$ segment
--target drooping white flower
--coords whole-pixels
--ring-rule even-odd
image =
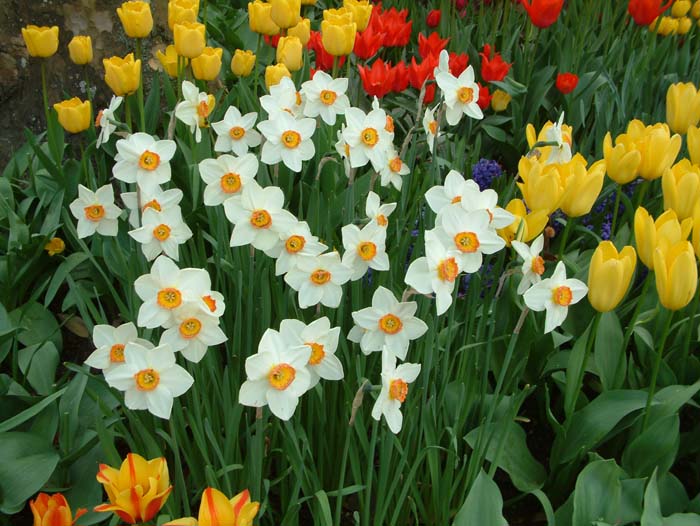
[[[180,207],[175,206],[160,212],[151,207],[145,210],[142,217],[142,226],[129,232],[130,236],[141,244],[142,252],[149,262],[162,253],[176,261],[179,259],[179,245],[192,238],[192,232],[182,218]]]
[[[156,186],[149,192],[140,191],[140,198],[141,200],[140,207],[138,202],[139,196],[139,192],[126,192],[121,194],[121,199],[129,211],[129,224],[136,229],[140,226],[140,214],[151,208],[159,212],[166,211],[174,207],[178,207],[183,197],[182,190],[175,188],[166,190],[162,190],[160,186]]]
[[[261,140],[261,136],[259,132],[254,129],[258,114],[253,111],[242,116],[238,108],[231,106],[227,110],[224,116],[223,120],[211,124],[211,126],[217,134],[217,139],[215,143],[214,150],[218,152],[226,153],[231,152],[238,156],[242,156],[246,154],[249,148],[260,146]]]
[[[72,214],[78,221],[76,229],[79,238],[84,238],[92,235],[96,232],[104,236],[116,236],[118,232],[118,220],[121,210],[114,203],[114,193],[111,185],[106,185],[93,192],[82,185],[78,185],[78,197],[69,206]]]
[[[148,349],[153,348],[153,344],[147,340],[139,338],[136,326],[130,322],[115,327],[103,324],[94,326],[92,336],[92,341],[96,348],[85,361],[88,366],[105,371],[121,366],[124,362],[124,350],[127,344],[132,343],[136,343]]]
[[[417,302],[399,302],[391,291],[381,286],[374,293],[371,306],[352,313],[355,324],[363,330],[359,343],[363,354],[385,350],[403,361],[406,357],[410,341],[418,338],[424,334],[428,328],[424,322],[414,316],[417,309]]]
[[[225,342],[227,337],[219,326],[219,319],[206,313],[195,304],[188,304],[174,312],[174,324],[163,332],[159,344],[169,344],[174,351],[180,351],[187,360],[197,363],[202,359],[208,348]]]
[[[542,280],[530,287],[523,295],[526,306],[534,311],[546,311],[545,326],[544,334],[548,333],[563,323],[567,316],[569,306],[576,303],[586,296],[588,289],[584,283],[576,279],[567,279],[564,263],[560,261],[557,265],[552,276]]]
[[[384,228],[388,227],[388,218],[396,208],[397,204],[395,203],[391,203],[381,204],[379,196],[374,191],[369,191],[366,201],[365,212],[368,219],[372,222]]]
[[[225,216],[235,225],[231,236],[230,247],[243,246],[251,243],[255,249],[268,250],[280,242],[280,234],[293,226],[298,221],[291,213],[283,209],[284,197],[282,190],[274,186],[263,188],[259,186],[255,180],[251,180],[243,189],[241,195],[227,199],[224,203]]]
[[[438,66],[435,67],[433,71],[433,76],[436,77],[440,73],[450,73],[449,60],[449,51],[442,49],[439,55],[439,59]]]
[[[488,212],[490,219],[489,225],[491,229],[502,229],[512,224],[515,219],[514,215],[506,210],[497,205],[498,195],[496,191],[492,189],[481,190],[478,185],[474,180],[470,179],[465,181],[460,197],[460,203],[463,209],[469,212],[480,210],[484,210]]]
[[[118,152],[115,158],[116,162],[112,170],[115,178],[128,183],[137,183],[142,192],[152,193],[158,185],[168,182],[171,178],[171,172],[170,161],[176,153],[176,142],[169,140],[159,140],[145,133],[140,132],[131,135],[126,139],[117,140],[116,147]]]
[[[391,431],[396,434],[402,429],[403,416],[400,409],[408,394],[408,384],[413,383],[419,375],[421,368],[420,364],[403,363],[396,368],[396,357],[391,353],[387,352],[382,354],[382,388],[372,410],[372,417],[378,421],[384,416]]]
[[[385,164],[379,171],[380,177],[380,184],[385,187],[392,185],[398,190],[401,190],[403,181],[402,176],[406,175],[410,173],[410,168],[402,161],[392,144],[387,150]]]
[[[433,108],[426,107],[422,123],[426,134],[426,138],[430,153],[432,154],[434,150],[434,146],[436,142],[436,136],[438,140],[443,134],[439,132],[439,124],[435,117],[437,106]]]
[[[224,154],[215,159],[207,159],[199,162],[199,172],[202,179],[207,185],[204,191],[203,201],[205,205],[210,206],[220,205],[228,198],[241,193],[243,188],[257,175],[259,163],[255,155],[248,153],[240,157]]]
[[[559,120],[545,131],[545,140],[549,142],[554,142],[557,144],[551,147],[550,152],[545,164],[561,164],[569,162],[572,158],[571,145],[565,139],[563,134],[564,112],[561,113]]]
[[[533,285],[541,281],[541,276],[545,271],[544,260],[540,254],[544,245],[544,238],[541,233],[532,243],[531,246],[519,241],[512,241],[511,244],[518,254],[523,260],[522,270],[523,276],[519,284],[517,291],[518,294],[523,294]]]
[[[305,308],[320,303],[328,307],[335,308],[339,306],[342,295],[342,285],[350,279],[351,270],[341,263],[340,257],[336,251],[318,256],[307,256],[299,257],[294,267],[284,276],[285,282],[298,292],[298,299],[300,308]]]
[[[346,225],[341,229],[343,244],[345,251],[342,258],[342,264],[352,270],[351,277],[353,281],[362,278],[369,268],[379,271],[389,270],[390,265],[385,246],[386,238],[386,229],[374,223],[370,222],[361,229],[353,224]]]
[[[183,368],[176,364],[175,354],[169,345],[165,344],[149,349],[131,341],[124,349],[124,361],[123,365],[105,372],[105,379],[110,386],[124,392],[124,401],[127,408],[138,410],[146,409],[155,416],[165,419],[169,419],[172,409],[173,399],[185,393],[194,383],[192,376]]]
[[[303,83],[301,92],[305,97],[306,100],[303,112],[306,117],[315,117],[320,116],[326,124],[334,125],[336,121],[336,116],[344,114],[345,110],[350,106],[349,100],[346,94],[348,87],[348,78],[342,78],[334,79],[322,70],[317,70],[314,75],[312,80]]]
[[[284,341],[291,345],[305,345],[312,350],[306,367],[311,375],[309,389],[313,388],[321,378],[334,381],[341,380],[344,376],[342,364],[335,354],[337,348],[340,331],[339,327],[331,328],[329,319],[325,316],[307,325],[301,321],[293,319],[286,319],[281,322],[279,331]]]
[[[280,113],[287,114],[297,118],[303,115],[304,105],[304,100],[302,94],[296,88],[291,78],[287,77],[283,77],[279,83],[270,87],[270,94],[260,97],[260,104],[268,114],[269,120],[275,120]]]
[[[341,125],[341,129],[336,132],[337,140],[334,146],[335,150],[343,161],[344,172],[347,178],[349,176],[351,169],[349,156],[350,152],[349,146],[346,142],[343,136],[343,131],[345,128],[345,124]]]
[[[375,170],[379,171],[386,161],[388,147],[391,145],[391,137],[385,128],[387,124],[387,117],[385,112],[380,109],[372,110],[368,115],[358,108],[350,107],[345,111],[346,125],[343,131],[343,137],[348,146],[351,167],[356,168],[364,166],[370,161]]]
[[[100,127],[100,132],[97,139],[96,147],[100,148],[102,144],[107,142],[112,134],[116,129],[119,122],[116,118],[114,114],[121,104],[123,99],[122,97],[112,96],[108,108],[104,109],[99,112],[95,122],[96,126]]]
[[[446,119],[449,125],[454,125],[458,124],[464,114],[474,119],[483,119],[483,115],[482,111],[478,105],[479,93],[479,88],[474,79],[474,71],[472,66],[470,65],[457,77],[446,71],[440,71],[436,76],[436,80],[438,85],[443,92],[446,106]]]
[[[433,212],[438,213],[445,207],[454,204],[460,203],[464,194],[468,190],[467,182],[461,174],[455,170],[450,170],[446,176],[444,181],[444,185],[437,185],[430,188],[425,194],[425,198]]]
[[[204,92],[200,92],[194,84],[188,81],[183,81],[182,86],[182,94],[184,100],[178,103],[175,108],[175,117],[186,125],[190,127],[190,132],[195,134],[195,142],[200,143],[202,134],[200,128],[208,125],[207,120],[215,105],[215,97]]]
[[[301,172],[302,162],[313,158],[315,149],[312,137],[316,127],[316,120],[308,118],[297,119],[285,112],[278,112],[271,120],[267,120],[258,124],[258,128],[267,139],[262,148],[261,161],[266,164],[273,165],[281,161],[291,170],[295,172]]]
[[[257,353],[247,358],[245,364],[247,379],[241,386],[239,393],[239,403],[246,406],[259,407],[269,405],[271,411],[274,415],[283,420],[289,420],[295,411],[300,397],[308,390],[312,378],[306,366],[312,353],[311,347],[304,345],[291,345],[281,337],[280,333],[272,329],[267,329],[260,340]]]
[[[265,252],[269,257],[276,258],[275,275],[281,275],[286,273],[295,266],[298,259],[304,256],[318,256],[327,250],[327,246],[319,242],[317,237],[312,234],[307,223],[297,221],[296,223],[280,235],[280,242]]]

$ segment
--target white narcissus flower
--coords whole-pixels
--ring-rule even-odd
[[[403,416],[400,409],[402,404],[405,400],[409,390],[408,385],[416,380],[421,370],[421,364],[404,363],[396,367],[396,357],[391,353],[387,352],[382,354],[382,388],[372,410],[372,417],[378,421],[384,416],[391,431],[395,434],[402,429]]]
[[[492,254],[505,247],[505,242],[490,226],[490,214],[485,210],[477,210],[469,213],[459,206],[449,206],[443,208],[439,214],[436,222],[439,226],[433,231],[441,237],[444,245],[456,252],[461,270],[468,273],[474,273],[481,267],[483,260],[483,254]]]
[[[129,211],[129,224],[136,229],[140,226],[140,214],[151,208],[159,212],[166,211],[174,207],[178,207],[178,209],[184,193],[179,189],[176,188],[163,191],[159,186],[155,186],[150,192],[141,191],[140,196],[141,202],[140,207],[138,202],[139,196],[139,192],[126,192],[121,194],[121,199]]]
[[[298,118],[303,115],[304,105],[303,95],[296,88],[291,78],[287,77],[283,77],[279,83],[270,87],[270,94],[260,97],[260,104],[268,114],[270,120],[275,120],[280,113],[284,113],[292,116]]]
[[[334,381],[341,380],[344,376],[342,364],[335,354],[337,348],[340,331],[339,327],[331,328],[329,318],[322,317],[307,325],[296,319],[286,319],[281,322],[279,331],[284,341],[291,345],[305,345],[312,350],[306,367],[311,375],[309,389],[313,388],[321,378]]]
[[[350,107],[345,111],[346,126],[343,130],[343,137],[348,146],[351,167],[356,168],[364,166],[370,161],[375,171],[379,171],[385,163],[387,155],[386,151],[391,144],[391,137],[385,128],[387,124],[387,117],[385,112],[380,109],[373,110],[367,115],[359,108]]]
[[[96,348],[85,361],[87,365],[94,368],[103,370],[104,372],[123,365],[124,361],[124,350],[127,344],[132,343],[136,343],[148,349],[153,348],[153,344],[146,340],[138,337],[137,328],[133,323],[129,322],[116,327],[109,325],[95,325],[93,330],[92,339]]]
[[[449,60],[449,52],[443,49],[440,53],[439,56],[438,66],[434,68],[433,72],[433,76],[436,77],[440,73],[450,73]]]
[[[461,202],[462,198],[468,187],[467,182],[460,173],[455,170],[450,170],[446,176],[444,181],[444,185],[437,185],[430,188],[425,194],[425,198],[433,212],[438,213],[445,207],[453,204],[457,204]]]
[[[443,92],[445,103],[447,107],[446,114],[446,119],[449,124],[454,126],[458,124],[464,114],[475,119],[483,119],[483,115],[482,111],[478,105],[479,93],[479,88],[477,84],[474,80],[474,71],[472,66],[470,65],[461,73],[459,77],[455,77],[449,72],[440,71],[436,76],[436,80],[438,85]]]
[[[183,220],[179,206],[175,206],[161,212],[150,207],[145,210],[142,217],[142,226],[129,232],[130,236],[141,244],[142,252],[149,262],[162,253],[176,261],[179,259],[179,245],[184,243],[192,237],[192,232]]]
[[[231,106],[227,110],[222,121],[210,124],[217,134],[217,138],[214,148],[216,152],[226,153],[231,152],[238,156],[242,156],[246,154],[249,148],[260,146],[261,140],[261,134],[253,128],[256,122],[258,114],[253,112],[242,115],[237,107]]]
[[[517,293],[522,295],[533,285],[541,281],[541,277],[545,269],[544,264],[544,260],[540,254],[544,245],[544,238],[541,233],[532,243],[531,246],[519,241],[512,241],[511,244],[518,254],[523,260],[522,270],[523,276],[518,286]]]
[[[293,414],[298,404],[299,398],[308,390],[311,378],[307,365],[312,352],[311,347],[304,345],[291,345],[281,337],[280,333],[272,329],[267,329],[260,340],[257,354],[247,358],[245,364],[247,379],[241,386],[239,393],[239,403],[246,406],[259,407],[269,405],[271,411],[274,415],[283,420],[289,420]]]
[[[76,229],[79,238],[84,238],[92,235],[96,232],[104,236],[116,236],[118,232],[118,220],[121,210],[114,203],[114,193],[111,185],[106,185],[93,192],[82,185],[78,186],[78,197],[69,206],[71,212],[78,221]]]
[[[174,324],[163,332],[159,344],[169,344],[174,351],[180,351],[186,359],[195,363],[199,362],[205,354],[208,347],[218,345],[224,342],[228,339],[219,326],[219,319],[206,313],[195,304],[187,304],[174,312]]]
[[[426,138],[430,153],[432,154],[434,150],[434,146],[436,142],[443,134],[439,132],[439,124],[435,117],[437,106],[434,108],[426,108],[422,122],[424,130],[426,134]]]
[[[175,108],[175,117],[190,128],[190,132],[195,134],[195,140],[198,144],[202,138],[201,127],[206,127],[208,124],[207,120],[214,108],[216,101],[214,96],[204,92],[200,92],[194,84],[188,81],[183,81],[182,86],[182,94],[184,100],[178,103]]]
[[[362,331],[359,343],[363,354],[385,350],[403,361],[407,353],[410,341],[418,338],[424,334],[428,328],[424,322],[414,316],[417,309],[417,302],[399,302],[391,291],[381,286],[374,293],[371,306],[352,313],[353,321]]]
[[[141,191],[149,193],[154,191],[158,185],[168,182],[171,178],[171,172],[170,161],[176,153],[176,143],[171,140],[158,140],[150,135],[141,132],[130,135],[127,139],[117,140],[116,147],[118,152],[115,158],[116,162],[112,170],[115,178],[128,183],[137,183]]]
[[[559,120],[545,131],[545,140],[549,142],[555,142],[557,146],[552,146],[548,157],[545,164],[563,164],[569,162],[572,158],[571,145],[565,139],[563,134],[564,116],[564,112],[561,113]]]
[[[524,300],[527,307],[534,311],[546,310],[545,327],[544,334],[548,333],[563,323],[567,316],[569,306],[578,302],[586,296],[588,289],[584,283],[576,279],[567,279],[564,263],[560,261],[557,265],[552,276],[542,280],[532,286],[524,294]]]
[[[100,127],[100,132],[96,144],[97,148],[108,141],[112,133],[116,130],[118,122],[114,114],[121,104],[123,99],[122,97],[112,96],[108,108],[101,110],[98,114],[95,123],[96,127]]]
[[[273,165],[282,161],[291,171],[300,172],[302,168],[302,162],[313,158],[315,151],[314,143],[311,139],[316,128],[316,120],[308,118],[297,119],[285,112],[278,112],[271,120],[267,120],[258,124],[258,128],[267,139],[262,148],[261,161],[266,164]]]
[[[383,228],[387,228],[388,224],[388,218],[396,208],[397,204],[393,203],[381,204],[379,196],[377,194],[370,190],[366,200],[365,212],[368,219],[372,222]]]
[[[302,221],[296,223],[280,235],[280,242],[265,252],[267,256],[277,259],[275,269],[275,275],[281,275],[286,273],[295,266],[298,259],[304,256],[318,256],[327,250],[327,246],[319,242],[317,237],[311,234],[310,229],[307,223]]]
[[[393,117],[382,109],[381,110],[379,99],[374,95],[372,103],[372,110],[379,112],[384,119],[385,123],[384,129],[387,134],[388,140],[389,138],[389,143],[393,143],[394,138],[395,134],[394,132],[395,126]]]
[[[385,246],[386,238],[386,229],[370,222],[360,230],[355,224],[346,225],[341,228],[343,244],[345,251],[342,258],[342,264],[352,270],[351,277],[352,281],[362,278],[369,268],[379,271],[389,270],[390,265]]]
[[[331,125],[335,124],[337,115],[342,115],[350,105],[349,100],[346,94],[348,87],[348,78],[342,78],[335,79],[323,71],[319,70],[315,72],[312,80],[303,83],[301,91],[306,100],[303,112],[305,116],[314,118],[320,116],[325,123]]]
[[[257,175],[259,163],[255,155],[247,153],[240,157],[224,154],[215,159],[207,159],[199,162],[199,172],[202,179],[207,185],[204,191],[203,203],[208,206],[216,206],[221,204],[228,198],[241,193],[243,188]]]
[[[410,169],[401,159],[392,145],[387,149],[386,161],[383,167],[379,170],[380,178],[380,184],[385,187],[392,185],[398,190],[401,190],[403,181],[401,177],[410,173]]]
[[[291,213],[283,209],[284,201],[284,195],[280,188],[273,186],[262,188],[252,179],[243,189],[241,195],[227,199],[224,203],[225,216],[235,225],[230,240],[230,246],[235,247],[250,244],[255,248],[261,250],[267,250],[271,249],[280,242],[280,234],[295,224],[297,220]]]
[[[470,179],[465,181],[461,194],[460,203],[463,209],[469,212],[480,210],[484,210],[488,212],[490,219],[489,225],[491,229],[502,229],[512,224],[516,217],[511,213],[497,205],[498,195],[496,191],[492,189],[481,190],[476,182]]]
[[[418,258],[410,264],[405,277],[405,282],[421,294],[428,294],[435,293],[437,314],[441,315],[448,309],[452,302],[452,295],[458,276],[461,272],[459,252],[452,246],[448,247],[434,231],[425,231],[425,250],[426,256]]]
[[[169,419],[173,403],[173,399],[185,393],[194,383],[192,376],[183,368],[176,364],[175,354],[170,346],[166,344],[150,349],[132,342],[127,344],[124,350],[124,365],[105,372],[105,379],[110,386],[119,390],[125,392],[124,401],[127,408],[137,410],[147,409],[151,413],[160,418]]]
[[[298,291],[299,308],[305,308],[320,303],[331,308],[335,308],[339,306],[342,295],[342,285],[349,280],[352,271],[341,263],[340,257],[336,251],[315,257],[305,256],[299,258],[295,267],[289,270],[284,279],[292,288]]]

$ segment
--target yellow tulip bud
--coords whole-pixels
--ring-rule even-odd
[[[277,63],[283,63],[287,68],[291,72],[297,71],[301,69],[303,65],[303,46],[299,38],[294,36],[289,36],[279,38],[276,54]]]
[[[270,0],[271,8],[270,15],[274,23],[281,28],[284,29],[292,27],[298,24],[301,18],[300,14],[301,4],[300,0]]]
[[[315,5],[316,1],[317,0],[301,0],[301,5]]]
[[[542,210],[548,215],[560,206],[559,204],[564,192],[564,188],[561,182],[558,172],[553,164],[543,166],[536,160],[522,157],[518,166],[520,178],[524,181],[518,184],[525,201],[531,210]]]
[[[338,25],[350,24],[354,22],[353,12],[344,7],[336,9],[327,9],[323,11],[323,19],[332,23]]]
[[[500,89],[496,89],[493,93],[491,101],[491,106],[494,111],[497,112],[505,111],[507,108],[511,100],[511,96],[506,92]]]
[[[683,159],[671,168],[666,170],[662,178],[662,186],[665,210],[673,209],[680,220],[688,218],[693,215],[695,205],[700,199],[700,167],[691,164],[687,159]]]
[[[682,142],[681,136],[676,134],[671,136],[667,124],[654,124],[656,125],[646,127],[644,135],[640,140],[635,143],[637,148],[641,154],[641,163],[639,169],[639,175],[647,180],[653,180],[662,176],[666,169],[671,167],[679,153]]]
[[[218,77],[222,64],[222,48],[217,48],[205,47],[201,55],[192,59],[192,70],[195,78],[199,80],[210,81],[214,80]]]
[[[663,16],[657,28],[657,18],[650,24],[649,29],[652,31],[656,31],[659,35],[666,36],[677,33],[679,25],[678,20],[672,17],[667,16]]]
[[[126,34],[132,38],[143,38],[148,36],[152,30],[153,26],[153,21],[150,4],[139,0],[130,0],[123,3],[116,11],[121,21]]]
[[[617,183],[621,185],[629,183],[637,177],[638,169],[641,162],[641,153],[635,149],[633,143],[618,142],[613,149],[611,135],[608,131],[604,139],[603,148],[607,174],[612,179]]]
[[[694,18],[699,19],[700,17],[700,0],[696,0],[692,7],[691,12],[691,16]]]
[[[173,31],[175,24],[187,22],[193,23],[197,21],[199,6],[199,0],[170,0],[168,4],[168,24],[171,31]]]
[[[576,162],[577,156],[568,164],[572,164],[572,174],[566,178],[565,185],[566,189],[561,201],[560,207],[564,213],[570,217],[578,217],[589,213],[598,197],[602,189],[605,173],[605,161],[601,160],[594,163],[587,171],[585,162]]]
[[[650,270],[654,270],[654,250],[658,247],[667,247],[687,239],[693,224],[692,219],[688,218],[679,223],[676,213],[672,210],[667,210],[655,221],[642,206],[635,211],[634,222],[635,241],[639,258]]]
[[[692,233],[692,243],[696,256],[696,257],[700,258],[700,202],[694,208],[693,220]]]
[[[588,278],[588,298],[593,308],[600,312],[607,312],[615,309],[622,300],[630,284],[636,264],[637,258],[635,250],[632,246],[625,246],[619,253],[611,241],[602,241],[594,251],[590,264]]]
[[[328,53],[334,56],[340,56],[349,55],[352,51],[354,46],[357,26],[354,22],[349,24],[335,24],[328,20],[323,20],[321,24],[322,42],[323,46]]]
[[[279,34],[281,28],[271,19],[271,4],[265,3],[258,0],[254,0],[256,1],[248,4],[248,12],[250,29],[254,32],[265,35],[272,36]]]
[[[49,241],[44,248],[47,252],[49,256],[53,256],[62,253],[65,249],[65,242],[61,238],[57,237],[52,237]]]
[[[231,70],[235,76],[244,77],[249,76],[252,72],[256,62],[256,56],[252,51],[237,49],[232,57],[231,66]]]
[[[302,18],[299,23],[295,26],[288,29],[287,34],[289,36],[295,36],[300,39],[303,46],[306,46],[310,39],[310,20],[307,18]]]
[[[176,52],[181,56],[189,58],[195,58],[202,54],[206,45],[205,26],[200,23],[196,23],[183,22],[185,23],[175,24],[174,29],[174,43]]]
[[[163,68],[170,77],[176,78],[178,75],[178,56],[174,45],[168,45],[164,53],[160,51],[157,51],[156,55]],[[189,63],[189,59],[183,58],[185,67]]]
[[[68,45],[70,59],[77,65],[85,65],[92,61],[93,57],[92,41],[90,36],[74,36]]]
[[[693,24],[692,20],[688,17],[683,17],[678,19],[678,29],[677,31],[679,35],[683,35],[687,34],[690,30]]]
[[[57,103],[53,106],[58,115],[58,121],[65,130],[71,133],[79,133],[89,128],[92,120],[91,105],[89,100],[83,101],[76,97]]]
[[[268,91],[270,87],[279,83],[283,77],[287,77],[291,78],[291,74],[288,69],[284,64],[278,64],[274,65],[266,66],[265,75],[265,81]]]
[[[141,73],[141,60],[134,60],[134,55],[131,53],[123,58],[114,56],[108,59],[103,59],[103,63],[105,71],[105,81],[112,90],[116,96],[124,96],[136,92],[140,83]]]
[[[700,121],[700,95],[693,83],[676,83],[669,86],[666,97],[666,120],[672,131],[679,134],[684,135],[690,126],[696,126]]]
[[[691,162],[695,165],[700,165],[700,128],[697,126],[689,126],[686,138],[687,140],[687,145]]]
[[[680,241],[674,244],[664,247],[657,247],[654,251],[654,267],[657,291],[661,305],[670,310],[679,310],[688,305],[696,291],[698,278],[697,265],[691,244],[687,241]]]
[[[357,25],[357,31],[365,31],[372,13],[373,5],[369,3],[369,0],[344,0],[343,5],[345,8],[352,12],[353,16],[353,20]]]
[[[690,0],[676,0],[672,7],[672,16],[676,18],[680,18],[686,16],[688,12],[689,12],[691,8],[691,4]]]
[[[47,58],[53,56],[56,52],[58,48],[58,43],[59,29],[57,26],[47,27],[39,27],[35,25],[29,25],[21,29],[21,33],[26,45],[29,55],[33,57]]]
[[[506,205],[506,210],[515,216],[515,219],[511,225],[497,231],[498,235],[506,241],[507,246],[511,246],[511,241],[515,240],[527,243],[539,235],[545,227],[549,219],[547,213],[541,210],[528,213],[525,205],[523,201],[519,199],[513,199]]]

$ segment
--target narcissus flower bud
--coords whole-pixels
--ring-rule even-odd
[[[607,312],[616,308],[623,298],[628,289],[635,269],[637,258],[635,250],[632,246],[625,246],[619,253],[611,241],[602,241],[596,249],[591,259],[588,278],[588,298],[593,308],[600,312]]]
[[[178,55],[189,58],[195,58],[202,54],[206,45],[205,26],[200,23],[193,23],[185,22],[174,25],[174,41],[175,49]]]
[[[687,159],[683,159],[671,168],[666,170],[662,178],[662,186],[665,210],[673,209],[676,213],[680,221],[693,216],[695,206],[700,200],[700,166],[692,165]]]
[[[695,293],[698,280],[697,265],[691,243],[687,241],[680,241],[676,244],[658,247],[654,251],[654,269],[659,300],[664,307],[673,311],[681,309],[688,305]]]
[[[368,25],[373,9],[373,5],[369,3],[369,0],[344,0],[342,5],[353,14],[353,20],[357,25],[357,31],[364,31]]]
[[[270,15],[274,23],[281,28],[284,29],[292,27],[298,24],[300,20],[300,14],[301,4],[300,0],[270,0],[271,8]]]
[[[323,20],[321,24],[322,42],[324,48],[330,55],[337,56],[343,56],[348,55],[352,52],[354,45],[357,31],[357,27],[355,23],[336,24],[329,20]]]
[[[289,36],[280,38],[277,48],[276,57],[278,63],[283,63],[287,68],[291,72],[297,71],[301,69],[303,65],[303,46],[299,38],[294,36]]]
[[[83,101],[75,96],[74,98],[54,104],[54,108],[58,115],[58,121],[65,130],[71,133],[79,133],[89,128],[92,120],[91,105],[89,100]]]
[[[33,57],[47,58],[53,56],[56,52],[58,48],[58,43],[59,29],[57,26],[47,27],[43,26],[39,27],[35,25],[29,25],[21,29],[22,36],[25,42],[29,55]]]
[[[234,53],[231,63],[231,70],[235,76],[246,77],[250,75],[256,63],[256,56],[252,51],[237,49]]]
[[[687,218],[680,224],[674,210],[667,210],[655,221],[642,206],[635,211],[634,225],[635,240],[638,254],[640,259],[650,270],[654,270],[654,250],[658,247],[666,248],[687,239],[693,223],[692,219]]]
[[[173,31],[175,24],[187,22],[193,23],[197,21],[199,6],[199,0],[170,0],[168,4],[168,24],[171,31]]]
[[[279,83],[283,77],[290,77],[291,79],[291,74],[288,69],[284,64],[278,64],[274,65],[266,66],[265,77],[265,81],[268,91],[270,87]]]
[[[164,53],[160,51],[157,51],[157,57],[165,71],[169,76],[174,78],[178,76],[178,56],[174,45],[168,45]],[[183,58],[185,66],[189,63],[189,59]]]
[[[68,45],[70,59],[77,65],[85,65],[92,61],[93,57],[92,41],[90,36],[74,36]]]
[[[672,84],[668,88],[666,96],[666,121],[673,132],[684,135],[690,126],[696,126],[700,120],[700,94],[697,90],[694,84],[689,82]]]
[[[223,48],[216,48],[206,47],[198,57],[192,59],[192,68],[194,76],[197,80],[211,81],[217,78],[221,69]]]
[[[112,57],[108,59],[103,59],[103,63],[105,71],[105,81],[112,90],[116,96],[124,96],[136,92],[140,83],[141,71],[141,60],[134,60],[134,55],[131,53],[124,58],[118,57]]]
[[[65,250],[65,242],[61,238],[57,237],[52,237],[49,241],[44,247],[44,251],[45,249],[50,257],[61,253]]]
[[[116,10],[124,28],[126,35],[132,38],[143,38],[149,35],[153,27],[153,21],[150,4],[139,0],[131,0],[124,3]]]
[[[279,34],[281,28],[271,19],[271,4],[255,0],[255,2],[248,3],[248,12],[250,29],[254,32],[265,35],[272,36]]]

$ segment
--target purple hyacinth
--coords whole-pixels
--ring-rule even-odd
[[[478,163],[472,166],[472,176],[474,180],[478,185],[481,191],[483,191],[491,187],[493,179],[502,175],[502,169],[499,163],[493,160],[481,158]]]

